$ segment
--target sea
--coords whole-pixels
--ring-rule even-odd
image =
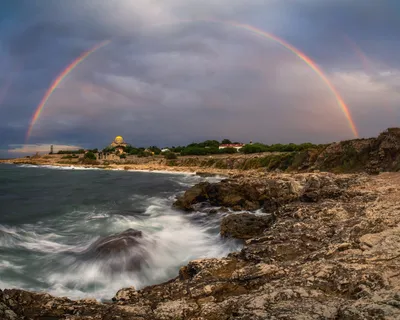
[[[137,289],[169,280],[177,276],[180,268],[193,259],[225,256],[230,252],[240,249],[241,243],[233,240],[220,238],[219,223],[223,213],[213,213],[203,208],[189,214],[172,208],[175,198],[191,186],[204,180],[219,181],[220,177],[204,178],[191,174],[185,174],[89,169],[82,168],[1,164],[0,169],[0,289],[16,288],[39,292],[46,292],[56,296],[65,296],[72,299],[93,298],[104,301],[111,299],[119,289],[133,286]],[[142,235],[132,249],[115,258],[110,250],[104,250],[103,245],[129,229],[140,231]],[[140,260],[140,267],[132,267],[132,259]]]

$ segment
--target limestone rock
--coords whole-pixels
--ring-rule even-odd
[[[256,203],[272,211],[273,215],[259,215],[248,213],[224,213],[221,231],[237,234],[247,239],[239,252],[234,252],[223,258],[197,259],[180,268],[178,276],[166,282],[137,290],[133,287],[120,289],[111,303],[102,303],[87,299],[75,301],[16,289],[0,291],[0,319],[44,319],[93,320],[97,319],[146,320],[177,319],[186,320],[219,320],[310,319],[351,320],[400,319],[400,187],[400,173],[387,173],[374,176],[356,175],[334,175],[326,173],[298,174],[277,174],[259,177],[245,176],[227,180],[218,184],[204,184],[184,200],[187,208],[206,201],[207,206],[224,202],[243,208],[247,202]],[[385,159],[386,155],[394,152],[396,143],[386,138],[380,155]],[[366,142],[360,142],[360,149],[364,148]]]
[[[247,213],[243,213],[239,214],[232,214],[227,216],[222,219],[221,224],[221,235],[225,237],[231,237],[239,239],[249,239],[260,235],[266,230],[274,224],[275,220],[275,216],[271,214],[264,216],[258,216],[253,214]]]

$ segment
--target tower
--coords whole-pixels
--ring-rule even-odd
[[[51,144],[50,150],[50,154],[53,154],[54,152],[53,144],[52,146]]]

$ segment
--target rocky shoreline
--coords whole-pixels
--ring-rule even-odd
[[[218,214],[216,210],[227,211],[221,221],[221,235],[245,240],[243,249],[220,259],[201,259],[193,261],[181,268],[177,277],[167,282],[137,290],[133,287],[121,289],[109,304],[88,299],[76,301],[54,297],[44,293],[35,293],[14,289],[0,291],[0,319],[157,319],[190,319],[194,320],[217,319],[400,319],[400,201],[400,173],[387,173],[371,176],[364,174],[337,175],[329,173],[304,173],[300,174],[260,173],[256,175],[234,175],[218,183],[201,183],[191,188],[173,204],[184,213],[199,206],[207,209],[210,215]]]
[[[173,167],[160,164],[135,164],[137,165],[129,164],[113,164],[105,166],[103,165],[73,164],[65,164],[54,162],[37,160],[33,161],[27,161],[23,159],[9,159],[7,160],[0,160],[0,165],[5,164],[26,165],[42,167],[47,166],[71,169],[73,168],[80,169],[92,169],[107,170],[130,171],[138,171],[149,172],[193,174],[207,177],[219,175],[224,176],[235,175],[240,173],[243,171],[234,169],[230,170],[214,168],[205,168],[193,166],[181,166]],[[257,174],[257,170],[249,170],[248,174]]]
[[[240,153],[200,156],[179,156],[175,159],[170,160],[161,155],[145,157],[133,157],[129,160],[123,159],[116,161],[91,161],[85,163],[84,159],[66,159],[61,155],[56,154],[4,160],[0,160],[0,163],[5,163],[39,165],[68,166],[106,169],[113,170],[117,169],[130,170],[190,172],[208,172],[230,174],[237,174],[243,172],[284,172],[288,173],[297,172],[312,172],[316,171],[340,173],[361,173],[378,174],[382,172],[395,172],[400,170],[400,128],[390,128],[373,138],[348,140],[310,148],[302,151],[284,152],[271,152],[244,154]]]

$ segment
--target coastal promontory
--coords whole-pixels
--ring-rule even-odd
[[[197,319],[398,319],[400,315],[399,237],[400,207],[400,174],[388,173],[372,176],[366,174],[298,173],[288,174],[274,173],[253,177],[245,175],[214,183],[198,185],[187,191],[175,204],[184,215],[190,198],[190,206],[200,205],[226,209],[221,224],[222,235],[246,239],[242,250],[221,259],[198,259],[181,268],[177,277],[167,282],[137,290],[132,287],[121,289],[109,303],[92,300],[73,301],[66,298],[57,298],[44,293],[33,293],[14,289],[1,291],[0,295],[2,319]],[[241,206],[250,200],[254,206],[252,213],[244,213]],[[190,190],[199,195],[194,197]],[[236,196],[226,197],[228,193]],[[217,214],[210,210],[210,215]]]
[[[15,289],[0,290],[0,318],[5,320],[28,319],[101,319],[172,320],[183,319],[200,320],[239,319],[243,320],[282,319],[344,319],[349,320],[382,319],[400,319],[400,175],[397,171],[399,165],[400,134],[398,129],[389,129],[377,138],[345,141],[328,145],[324,149],[291,154],[292,163],[286,162],[288,155],[266,154],[251,157],[237,156],[236,160],[226,157],[224,161],[233,163],[232,169],[225,169],[201,166],[202,157],[180,159],[183,168],[206,172],[202,176],[218,173],[225,175],[218,181],[203,181],[189,188],[175,199],[172,206],[183,215],[201,212],[211,219],[218,217],[220,224],[220,237],[233,238],[243,242],[242,249],[221,258],[196,259],[181,267],[175,278],[163,283],[137,289],[128,283],[110,301],[76,300]],[[142,233],[131,229],[118,235],[98,240],[88,250],[93,253],[114,256],[131,246],[135,250]],[[246,170],[237,163],[267,164],[266,157],[275,157],[275,168],[258,166]],[[131,269],[140,268],[140,262],[147,252],[135,251],[137,255]],[[194,167],[188,167],[189,160]]]

